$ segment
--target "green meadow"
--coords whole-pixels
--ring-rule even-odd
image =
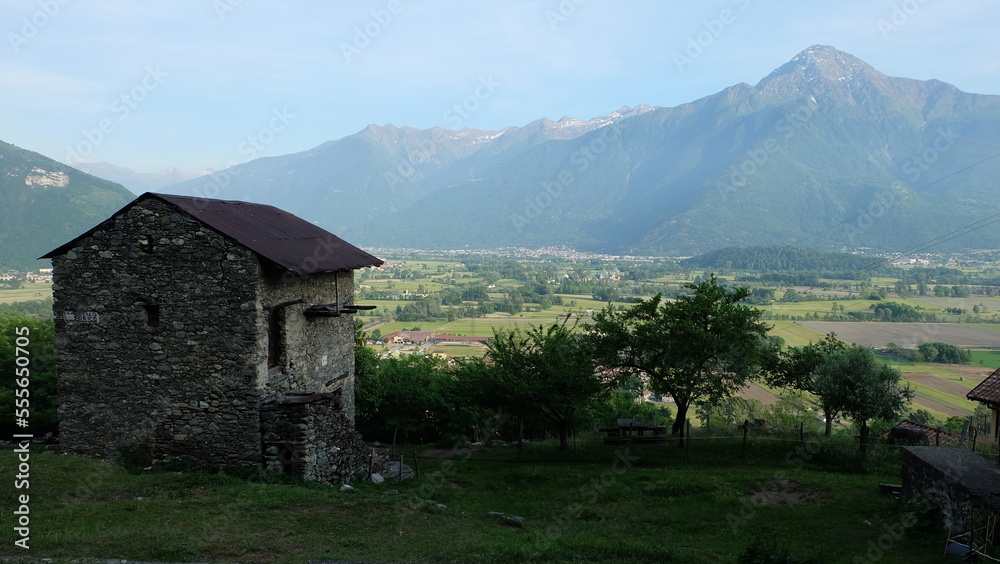
[[[931,528],[922,508],[880,493],[878,483],[898,481],[900,458],[897,448],[876,446],[865,464],[857,458],[857,447],[848,435],[827,440],[807,435],[806,442],[771,434],[751,435],[744,451],[740,438],[696,433],[685,452],[672,442],[630,448],[603,445],[596,437],[579,437],[570,452],[560,452],[552,442],[532,443],[519,452],[514,446],[396,451],[411,464],[415,453],[420,476],[404,483],[356,481],[354,491],[259,472],[125,467],[78,456],[31,452],[30,517],[30,555],[35,558],[104,558],[157,562],[301,563],[310,560],[425,563],[461,562],[480,563],[544,562],[731,563],[754,551],[795,558],[787,562],[852,563],[872,555],[884,563],[938,563],[946,535]],[[13,543],[16,533],[8,526],[0,556],[25,556]],[[17,460],[11,450],[0,454],[0,473],[13,477]]]

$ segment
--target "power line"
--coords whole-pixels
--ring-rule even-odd
[[[887,206],[907,198],[918,192],[980,165],[990,160],[1000,156],[1000,152],[992,155],[958,170],[937,179],[913,190],[909,191],[902,195],[883,204]],[[839,223],[809,235],[799,242],[806,241],[829,231],[835,229],[866,215],[866,212],[862,212]]]

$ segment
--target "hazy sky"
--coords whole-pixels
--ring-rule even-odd
[[[256,157],[298,152],[359,131],[370,123],[432,127],[497,129],[546,117],[556,120],[565,115],[586,119],[609,113],[624,105],[674,106],[700,98],[740,82],[755,83],[811,44],[828,44],[855,55],[888,75],[942,80],[970,92],[1000,95],[1000,3],[993,0],[846,0],[835,2],[736,0],[689,1],[529,0],[353,0],[3,0],[0,10],[4,38],[0,58],[4,86],[0,90],[0,139],[59,160],[108,161],[147,173],[174,165],[185,170],[217,169]]]

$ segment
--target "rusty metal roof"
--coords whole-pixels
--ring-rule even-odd
[[[1000,369],[998,369],[990,375],[968,393],[966,397],[970,400],[974,401],[978,401],[990,404],[1000,404]]]
[[[300,275],[357,269],[369,266],[382,266],[382,260],[354,246],[322,228],[274,206],[244,202],[152,193],[145,193],[113,215],[121,213],[145,199],[155,198],[172,205],[220,233],[232,239],[281,267]],[[76,241],[96,230],[96,227],[40,258],[50,258],[68,251]]]

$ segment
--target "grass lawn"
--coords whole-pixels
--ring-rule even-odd
[[[428,349],[428,353],[441,352],[451,357],[469,357],[480,358],[484,356],[487,350],[485,346],[471,345],[436,345]]]
[[[971,350],[972,361],[974,365],[982,366],[993,369],[1000,366],[1000,351],[990,350],[992,351],[980,350]]]
[[[84,557],[177,562],[304,562],[313,558],[374,562],[646,562],[731,563],[753,542],[771,543],[799,559],[810,557],[829,563],[852,563],[890,530],[899,531],[903,537],[883,541],[880,563],[937,563],[946,537],[922,524],[907,528],[906,506],[878,492],[879,482],[898,482],[899,454],[894,448],[874,450],[866,472],[861,471],[854,444],[840,441],[800,444],[765,436],[751,438],[746,459],[740,456],[740,439],[695,436],[687,456],[673,444],[649,445],[627,449],[581,440],[577,452],[561,453],[549,443],[527,445],[520,457],[513,446],[478,450],[449,459],[420,458],[421,477],[401,484],[357,483],[355,492],[341,493],[338,488],[279,479],[251,482],[222,473],[127,470],[120,467],[76,456],[34,452],[31,457],[31,557]],[[24,551],[14,546],[15,532],[8,525],[0,555],[21,557]],[[15,454],[6,451],[0,454],[0,473],[15,475]]]

